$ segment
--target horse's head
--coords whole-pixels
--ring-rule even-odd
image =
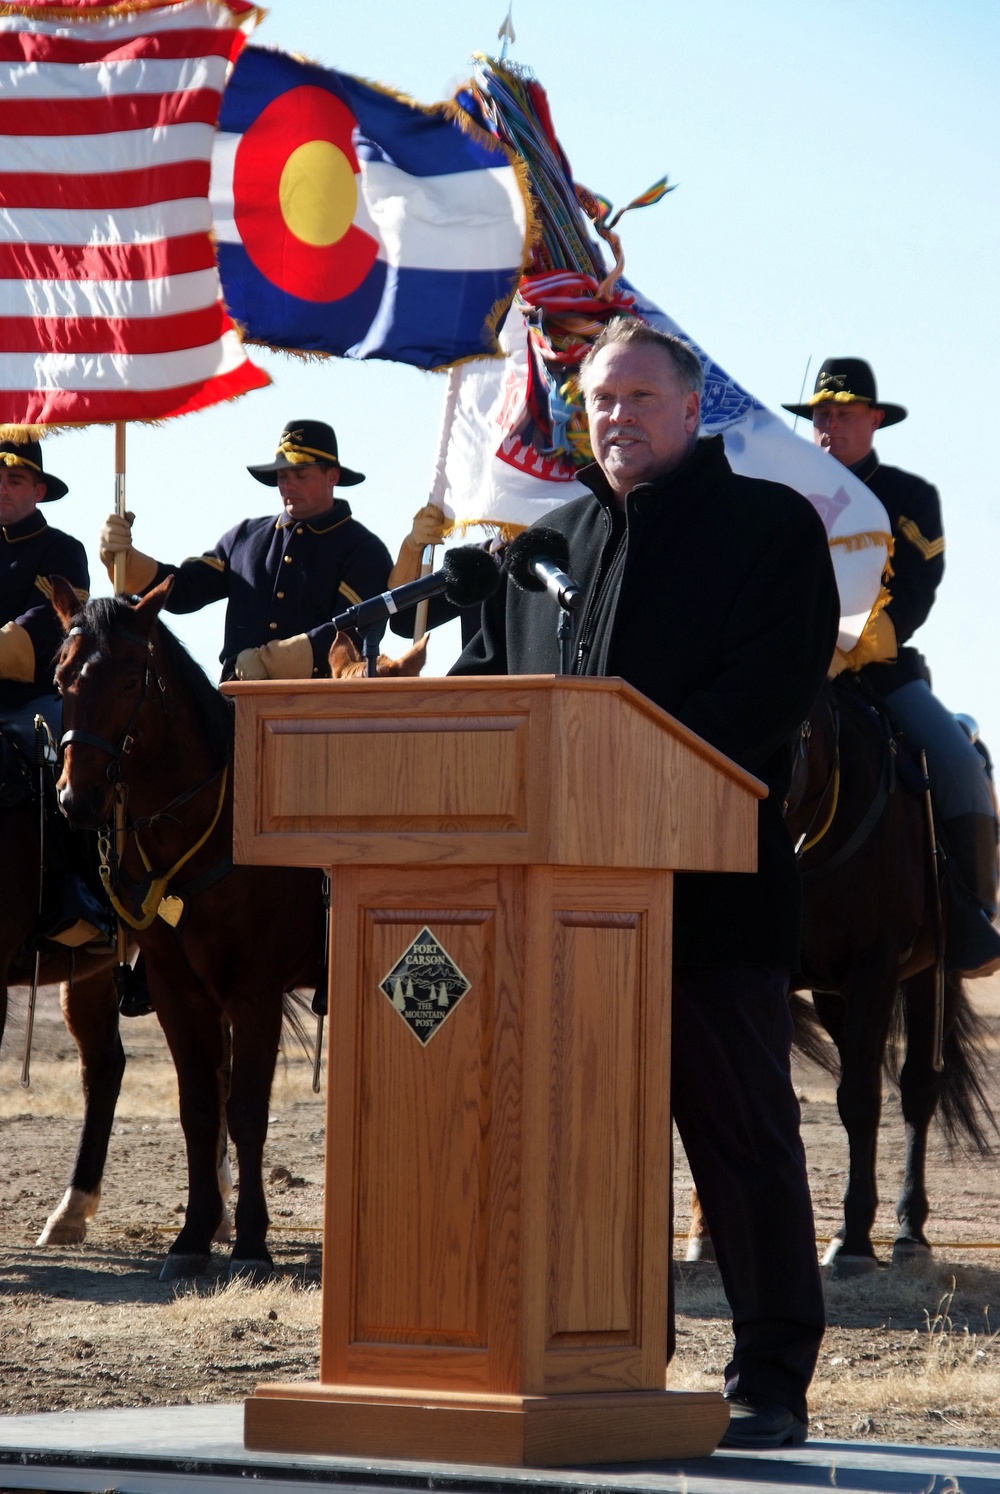
[[[330,649],[328,657],[332,677],[336,679],[361,678],[367,674],[366,664],[350,637],[342,632],[338,632]],[[428,638],[426,634],[399,658],[394,659],[382,654],[378,655],[377,672],[379,677],[411,677],[419,675],[425,663]]]
[[[115,791],[131,753],[149,734],[148,707],[153,706],[163,716],[162,685],[153,658],[153,633],[157,618],[173,582],[167,579],[139,601],[117,597],[94,599],[81,608],[73,590],[62,577],[52,576],[52,602],[66,636],[59,655],[55,678],[63,709],[63,764],[57,788],[61,808],[75,826],[96,827],[111,823]]]

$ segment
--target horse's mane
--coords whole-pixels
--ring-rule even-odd
[[[180,641],[158,618],[155,627],[167,670],[176,677],[179,687],[189,694],[193,702],[199,726],[213,758],[220,766],[231,757],[234,737],[234,709],[229,699],[221,694]],[[132,608],[124,597],[92,598],[72,620],[72,626],[82,628],[101,651],[108,650],[114,633],[129,630]]]

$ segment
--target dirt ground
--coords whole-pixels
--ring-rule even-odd
[[[26,992],[13,991],[0,1074],[0,1412],[240,1400],[261,1380],[317,1376],[324,1102],[310,1093],[310,1065],[301,1053],[287,1055],[274,1090],[266,1166],[278,1280],[264,1288],[228,1287],[213,1276],[182,1290],[157,1282],[158,1267],[183,1212],[185,1172],[172,1069],[154,1018],[126,1021],[123,1034],[129,1063],[111,1145],[101,1208],[82,1247],[41,1250],[33,1243],[66,1184],[77,1139],[80,1108],[75,1049],[60,1020],[55,991],[43,992],[35,1028],[31,1090],[19,1088]],[[996,1160],[950,1154],[935,1131],[928,1170],[936,1264],[922,1275],[885,1268],[860,1283],[827,1283],[829,1326],[811,1395],[813,1433],[819,1436],[1000,1447],[1000,1169]],[[668,1382],[676,1388],[719,1388],[731,1341],[727,1310],[714,1267],[678,1267],[679,1348]],[[831,1079],[813,1067],[798,1067],[796,1071],[819,1240],[829,1239],[838,1224],[847,1160]],[[903,1154],[903,1133],[897,1094],[886,1092],[879,1162],[881,1203],[876,1229],[880,1255],[887,1263]],[[988,1057],[994,1105],[1000,1115],[1000,979],[973,984],[974,1003],[990,1024]],[[679,1233],[687,1229],[688,1177],[681,1164],[676,1182]]]

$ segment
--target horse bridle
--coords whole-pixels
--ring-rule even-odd
[[[151,677],[155,679],[165,711],[165,685],[154,665],[152,640],[125,629],[116,631],[115,636],[137,644],[147,652],[147,658],[141,688],[117,746],[98,734],[84,729],[72,729],[62,734],[59,745],[61,751],[68,745],[78,744],[92,746],[107,754],[110,760],[106,771],[109,781],[118,786],[121,780],[122,758],[130,753],[136,739],[134,730],[139,713],[148,695]],[[66,637],[87,636],[85,628],[73,627]]]
[[[153,814],[137,821],[127,820],[127,791],[122,783],[122,761],[131,751],[137,739],[136,722],[150,691],[151,679],[155,682],[166,713],[166,686],[155,665],[152,640],[120,628],[113,636],[138,644],[147,655],[141,688],[117,746],[98,734],[84,729],[72,729],[61,736],[60,748],[76,743],[95,747],[110,756],[106,775],[114,787],[115,800],[122,805],[122,812],[148,875],[148,884],[142,897],[139,917],[123,904],[116,890],[117,880],[121,873],[120,856],[109,824],[98,835],[101,881],[117,915],[135,930],[147,929],[156,916],[174,877],[208,841],[221,818],[228,778],[228,761],[204,780],[179,794]],[[216,808],[207,829],[164,875],[157,877],[138,837],[138,829],[153,823],[192,798],[217,778],[221,780]],[[232,856],[227,856],[204,877],[197,879],[199,885],[208,885],[232,866]],[[71,628],[66,637],[86,636],[86,629]]]

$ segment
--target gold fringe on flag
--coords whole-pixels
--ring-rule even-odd
[[[836,536],[829,539],[829,547],[841,546],[849,553],[878,546],[884,546],[887,550],[887,554],[890,558],[894,552],[894,541],[892,535],[883,531],[866,531],[850,535]]]

